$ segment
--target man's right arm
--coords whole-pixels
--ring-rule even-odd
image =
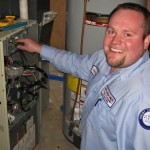
[[[42,46],[42,45],[36,42],[31,39],[19,39],[15,42],[21,43],[23,44],[18,44],[17,48],[23,50],[33,53],[33,52],[40,53]]]

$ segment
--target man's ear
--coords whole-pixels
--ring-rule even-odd
[[[144,49],[148,49],[150,44],[150,34],[149,34],[145,37],[144,42]]]

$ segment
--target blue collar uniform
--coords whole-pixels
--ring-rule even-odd
[[[81,55],[56,49],[57,48],[49,47],[44,45],[42,48],[41,55],[44,59],[48,60],[56,66],[58,70],[62,71],[66,73],[71,74],[84,80],[88,81],[88,87],[86,93],[86,100],[84,104],[82,112],[81,125],[81,135],[82,139],[81,146],[81,150],[150,150],[150,63],[149,56],[148,52],[134,64],[126,68],[123,68],[109,75],[110,66],[106,62],[103,49],[91,55]]]

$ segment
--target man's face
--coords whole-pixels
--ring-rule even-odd
[[[148,43],[146,39],[147,38],[143,39],[144,35],[144,18],[142,14],[138,12],[131,10],[125,9],[127,10],[120,10],[115,13],[110,20],[107,28],[104,40],[104,50],[106,55],[107,63],[111,66],[113,71],[118,69],[119,68],[127,67],[135,63],[145,52],[148,46]]]

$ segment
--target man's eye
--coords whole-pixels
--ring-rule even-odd
[[[107,29],[107,33],[110,34],[114,34],[115,32],[114,31],[109,29],[108,31]]]
[[[127,37],[132,37],[132,34],[128,33],[125,33],[124,36]]]

